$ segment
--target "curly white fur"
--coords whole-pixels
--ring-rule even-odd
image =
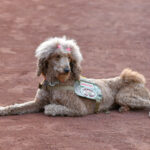
[[[57,37],[51,38],[50,38],[39,45],[39,46],[36,50],[35,55],[38,59],[47,58],[56,50],[56,46],[60,44],[63,47],[69,47],[73,50],[71,50],[72,55],[76,61],[80,64],[83,59],[82,54],[81,54],[79,46],[77,45],[75,40],[69,39],[68,40],[65,36],[62,38]],[[66,50],[65,52],[63,48],[62,51],[62,52],[66,53]]]

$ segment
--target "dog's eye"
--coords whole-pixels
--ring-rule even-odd
[[[72,57],[68,56],[68,59],[71,60],[71,58]]]
[[[62,56],[58,55],[57,54],[56,59],[60,59],[61,57]]]

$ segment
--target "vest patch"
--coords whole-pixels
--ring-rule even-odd
[[[100,88],[95,84],[90,82],[86,79],[81,79],[80,81],[76,81],[74,86],[75,92],[78,96],[84,97],[92,100],[100,101],[102,98],[102,93]]]

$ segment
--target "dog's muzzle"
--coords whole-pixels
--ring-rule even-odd
[[[70,71],[70,69],[68,67],[64,69],[64,73],[69,73]]]

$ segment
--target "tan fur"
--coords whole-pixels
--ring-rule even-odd
[[[58,77],[58,80],[62,82],[64,82],[68,80],[70,76],[70,73],[66,74],[68,75],[62,74],[61,73]]]
[[[121,78],[126,82],[131,82],[131,81],[144,84],[146,83],[145,77],[141,74],[140,74],[137,72],[130,70],[132,69],[127,68],[123,70],[121,74]]]
[[[96,104],[93,100],[82,98],[76,95],[73,91],[67,90],[63,90],[63,86],[74,86],[75,81],[80,79],[81,67],[82,55],[78,46],[74,40],[63,38],[51,38],[44,42],[37,48],[36,52],[36,56],[38,60],[38,75],[42,74],[47,82],[55,87],[55,84],[57,84],[58,88],[42,89],[38,89],[35,98],[35,100],[21,104],[17,104],[4,107],[0,107],[0,115],[8,115],[30,113],[44,111],[45,114],[54,116],[58,115],[67,116],[81,116],[94,113]],[[111,109],[115,105],[120,105],[120,111],[127,111],[130,109],[139,109],[150,108],[150,95],[149,91],[145,86],[145,80],[144,76],[130,69],[124,69],[121,75],[113,78],[105,79],[89,79],[88,78],[89,82],[97,84],[100,88],[102,92],[102,100],[99,107],[98,112],[105,111]],[[65,73],[66,67],[70,71]],[[58,90],[59,86],[61,88]]]

